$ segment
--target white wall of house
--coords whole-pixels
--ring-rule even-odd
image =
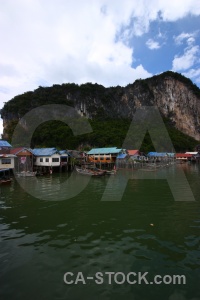
[[[8,168],[10,169],[14,169],[14,157],[0,157],[0,169]]]
[[[51,156],[38,156],[36,157],[36,161],[34,163],[35,166],[44,166],[51,167],[60,166],[60,155],[58,154],[54,154]]]

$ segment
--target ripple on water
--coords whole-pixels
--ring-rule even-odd
[[[141,294],[144,288],[134,286],[134,295],[130,286],[116,286],[105,284],[99,286],[91,284],[86,286],[87,290],[80,286],[74,288],[63,285],[63,276],[65,272],[70,271],[76,273],[80,271],[84,273],[93,275],[100,271],[127,272],[134,271],[155,272],[169,274],[186,273],[189,279],[186,288],[190,300],[198,296],[195,292],[199,285],[200,252],[199,245],[199,215],[200,209],[198,200],[194,203],[175,203],[167,182],[158,179],[144,180],[131,179],[128,183],[121,201],[117,202],[100,202],[109,178],[91,180],[86,189],[75,198],[65,201],[47,201],[39,200],[29,195],[19,185],[15,185],[15,192],[4,190],[0,204],[1,215],[0,234],[1,241],[0,256],[1,279],[4,293],[10,291],[9,300],[22,293],[23,298],[34,298],[32,294],[28,296],[27,289],[32,287],[33,293],[40,293],[46,299],[60,299],[64,298],[75,299],[85,298],[114,299],[131,298],[146,299],[160,299],[166,294],[165,300],[169,298],[172,293],[164,293],[162,286],[159,297],[154,297],[155,287],[142,298]],[[57,175],[47,178],[40,178],[42,193],[50,196],[52,189],[52,181],[56,186],[57,192],[65,174]],[[108,192],[114,199],[120,189],[121,184],[124,179],[123,172],[119,173],[118,186],[109,188]],[[195,179],[195,183],[192,187],[200,199],[199,187],[196,183],[199,179],[199,170],[191,176],[187,174],[188,178]],[[10,207],[4,210],[1,206]],[[15,279],[12,274],[18,274]],[[48,298],[45,289],[49,292]],[[89,290],[92,296],[88,297]]]

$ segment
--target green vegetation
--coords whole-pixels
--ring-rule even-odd
[[[52,147],[55,146],[61,149],[73,149],[82,148],[84,151],[92,147],[110,147],[112,146],[121,147],[124,139],[128,130],[130,121],[126,120],[117,119],[115,120],[108,120],[103,122],[98,120],[90,120],[90,123],[93,130],[91,133],[77,136],[74,136],[71,129],[67,125],[62,122],[58,121],[50,121],[42,124],[38,127],[33,136],[32,141],[32,146]]]
[[[23,94],[15,96],[15,97],[6,103],[1,111],[1,116],[3,117],[8,114],[11,114],[17,118],[22,116],[26,113],[32,109],[42,105],[51,104],[63,104],[73,106],[74,103],[71,98],[75,98],[80,99],[95,97],[103,97],[106,89],[101,85],[89,83],[83,84],[79,86],[79,85],[73,83],[64,84],[60,85],[56,84],[51,87],[44,87],[40,86],[32,92],[27,92]]]
[[[0,115],[8,121],[4,134],[9,137],[9,141],[11,142],[13,131],[20,118],[32,109],[42,105],[51,104],[64,104],[72,107],[83,102],[87,102],[87,111],[93,119],[89,121],[93,130],[90,134],[86,134],[78,136],[74,136],[70,128],[65,124],[59,121],[51,121],[44,123],[37,128],[32,138],[32,147],[57,147],[61,149],[74,149],[81,148],[87,150],[92,147],[106,147],[111,146],[122,147],[131,121],[130,119],[124,119],[120,118],[120,111],[116,114],[113,109],[120,100],[124,93],[135,85],[137,89],[143,93],[148,95],[148,99],[153,99],[154,96],[149,83],[158,84],[167,77],[171,77],[182,82],[200,98],[200,89],[187,78],[178,73],[169,71],[144,80],[140,79],[124,88],[119,86],[106,88],[101,85],[89,83],[79,85],[72,83],[64,84],[60,85],[56,84],[51,87],[38,87],[35,91],[22,94],[15,97],[5,104]],[[177,130],[169,119],[164,119],[165,124],[175,149],[177,152],[193,150],[199,142]],[[146,152],[154,150],[149,134],[147,132],[140,150]],[[26,135],[26,128],[21,128],[22,137]],[[123,100],[126,106],[126,101]],[[21,142],[24,140],[21,137]]]
[[[100,99],[101,103],[106,104],[107,108],[111,104],[116,97],[121,97],[123,94],[125,89],[139,83],[142,88],[144,92],[148,92],[151,96],[152,92],[149,88],[148,82],[153,81],[157,84],[157,82],[162,80],[167,77],[171,77],[180,81],[184,83],[188,88],[194,92],[194,94],[200,97],[200,89],[189,79],[180,74],[170,71],[168,71],[158,75],[143,80],[141,79],[135,81],[134,84],[130,84],[125,88],[119,86],[107,88],[103,86],[96,83],[95,84],[89,83],[79,85],[72,83],[63,84],[61,85],[55,84],[51,87],[45,87],[39,86],[36,90],[27,92],[23,94],[15,96],[15,97],[6,103],[1,111],[2,118],[8,114],[16,118],[22,117],[23,115],[32,109],[42,105],[51,104],[63,104],[71,106],[75,105],[73,99]],[[92,110],[92,107],[89,108]]]
[[[59,149],[75,149],[88,150],[94,147],[108,147],[115,146],[120,148],[122,147],[130,125],[130,120],[126,119],[110,119],[103,122],[99,120],[89,120],[93,131],[90,133],[77,136],[74,136],[71,129],[65,123],[58,121],[49,121],[42,124],[35,131],[32,139],[32,143],[31,147],[56,147]],[[164,121],[175,149],[178,152],[193,151],[195,147],[199,142],[175,129],[166,118]],[[140,150],[145,153],[155,150],[150,137],[148,131],[145,136]],[[11,142],[12,133],[16,125],[16,121],[10,124],[7,132],[9,135],[9,141]],[[24,133],[24,129],[22,129],[23,135]],[[132,149],[136,147],[133,145]],[[20,146],[19,144],[14,146]]]

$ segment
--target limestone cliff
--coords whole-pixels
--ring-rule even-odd
[[[74,107],[80,114],[92,119],[97,118],[127,118],[131,119],[137,107],[152,105],[157,105],[162,115],[169,119],[174,126],[182,132],[200,141],[200,90],[188,79],[178,73],[174,73],[169,71],[160,75],[154,76],[145,80],[137,80],[132,84],[130,84],[125,87],[120,86],[107,88],[97,84],[88,83],[79,86],[74,84],[53,85],[52,87],[40,87],[36,90],[32,92],[28,92],[22,95],[17,96],[5,104],[1,111],[1,115],[3,119],[4,129],[4,138],[6,138],[6,129],[13,120],[18,120],[27,112],[33,108],[41,105],[55,103],[66,104]]]

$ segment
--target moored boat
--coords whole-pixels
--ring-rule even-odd
[[[106,170],[97,168],[93,169],[101,172],[104,172],[106,176],[107,175],[115,175],[116,174],[116,170]]]
[[[87,164],[85,165],[84,166],[84,167],[90,170],[98,172],[103,172],[105,176],[106,175],[115,175],[116,173],[116,169],[114,169],[110,170],[97,168],[95,164]]]
[[[104,173],[107,175],[115,175],[117,171],[115,170],[101,170],[106,172]]]
[[[79,174],[91,176],[95,176],[98,177],[106,175],[104,174],[106,173],[101,171],[95,170],[94,170],[86,168],[81,168],[76,166],[76,170]]]

